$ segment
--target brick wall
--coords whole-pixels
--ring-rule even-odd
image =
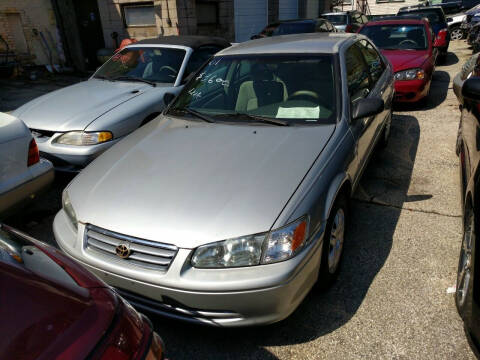
[[[11,51],[15,52],[19,60],[28,64],[42,65],[50,63],[48,52],[39,33],[43,33],[44,37],[52,55],[53,63],[58,64],[63,57],[63,52],[60,38],[57,32],[55,17],[50,0],[0,0],[0,34],[8,43]],[[19,20],[19,32],[12,29],[12,19]],[[17,44],[24,42],[26,46],[24,49],[17,49]],[[0,42],[0,51],[4,50],[4,46]],[[37,34],[33,33],[35,28],[38,32]]]
[[[216,2],[218,5],[218,25],[198,25],[196,15],[195,0],[153,0],[156,26],[148,27],[125,27],[122,11],[122,5],[140,3],[145,3],[145,0],[97,0],[98,3],[106,47],[112,48],[115,47],[114,41],[111,36],[112,32],[117,32],[119,35],[119,42],[125,38],[132,37],[138,40],[155,37],[161,35],[212,35],[221,36],[233,41],[234,35],[234,0],[205,0],[211,2]]]

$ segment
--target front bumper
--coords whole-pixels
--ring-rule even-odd
[[[85,225],[80,223],[76,234],[62,209],[56,216],[53,225],[54,234],[59,247],[68,255],[81,263],[88,269],[118,290],[121,295],[141,310],[176,319],[207,325],[231,327],[274,323],[288,317],[298,306],[310,290],[317,279],[321,256],[323,228],[302,252],[292,259],[274,264],[240,268],[220,269],[198,269],[191,267],[189,260],[194,249],[179,249],[167,272],[151,271],[132,266],[126,266],[122,260],[114,261],[107,261],[98,256],[93,256],[83,247],[83,236]]]
[[[31,179],[11,189],[4,193],[0,194],[0,215],[5,216],[17,206],[31,199],[33,199],[36,194],[40,192],[53,182],[54,176],[53,166],[50,162],[41,158],[40,162],[34,165],[27,170],[33,175]]]
[[[41,156],[51,161],[57,170],[66,171],[77,171],[86,166],[97,157],[121,139],[115,139],[101,144],[85,146],[78,146],[58,144],[54,141],[63,133],[57,133],[50,137],[40,136],[34,131],[33,132]]]
[[[397,102],[416,102],[427,96],[430,88],[431,80],[413,80],[395,81],[395,96],[394,100]]]

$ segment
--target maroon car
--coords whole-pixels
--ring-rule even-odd
[[[369,37],[391,63],[395,74],[395,101],[400,102],[415,102],[424,98],[428,95],[434,70],[437,53],[436,46],[440,46],[439,41],[434,45],[435,38],[431,27],[427,19],[421,18],[416,19],[402,18],[395,18],[395,19],[372,21],[363,26],[358,32]]]
[[[102,359],[115,360],[140,359],[157,360],[163,358],[163,344],[159,336],[152,330],[152,326],[148,319],[137,312],[108,286],[76,263],[55,249],[0,223],[0,359]]]

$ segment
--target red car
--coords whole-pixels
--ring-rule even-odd
[[[120,360],[135,359],[157,360],[163,358],[163,344],[160,338],[153,330],[149,320],[137,312],[103,282],[55,249],[0,223],[0,335],[0,359],[97,359]]]
[[[426,97],[429,92],[437,54],[436,46],[440,46],[439,40],[435,39],[432,29],[427,19],[419,19],[397,18],[395,19],[372,21],[363,26],[358,32],[369,37],[391,63],[393,67],[395,75],[395,101],[402,102],[416,102]]]

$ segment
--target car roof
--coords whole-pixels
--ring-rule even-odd
[[[198,48],[202,46],[211,45],[222,47],[228,47],[232,44],[226,40],[220,37],[203,36],[189,35],[176,35],[174,36],[160,36],[156,38],[147,39],[141,40],[132,44],[136,46],[141,45],[176,45],[188,47],[194,49]]]
[[[342,43],[353,41],[358,38],[366,38],[362,35],[347,33],[306,33],[304,34],[282,35],[283,36],[268,37],[244,42],[223,50],[216,54],[216,56],[241,55],[272,54],[280,54],[303,53],[315,54],[326,53],[332,54],[337,53],[339,48]]]
[[[404,25],[412,24],[425,24],[429,22],[423,18],[411,19],[413,18],[398,18],[398,17],[394,19],[393,18],[387,19],[382,19],[369,21],[365,26],[386,25],[406,24]]]

